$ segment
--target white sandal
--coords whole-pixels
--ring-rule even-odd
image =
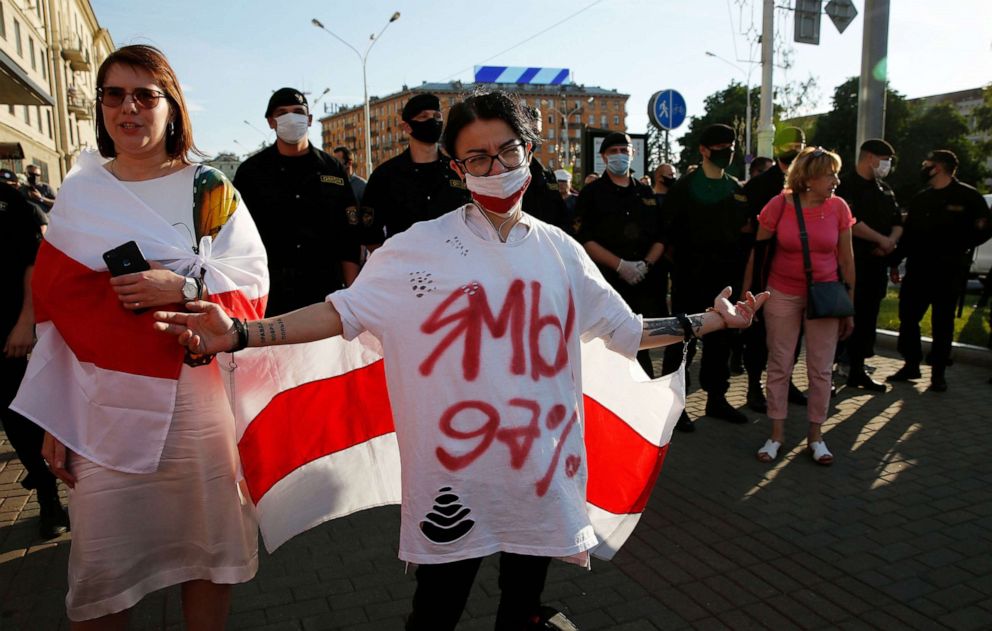
[[[759,449],[757,453],[757,459],[762,462],[769,463],[773,462],[777,457],[778,451],[781,446],[780,442],[768,439],[761,449]]]
[[[808,446],[812,453],[813,460],[818,464],[824,466],[830,466],[833,462],[833,455],[828,449],[824,441],[821,441],[810,442]]]

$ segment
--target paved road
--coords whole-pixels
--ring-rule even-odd
[[[824,435],[837,460],[831,468],[816,466],[803,449],[804,425],[799,407],[789,411],[795,414],[779,462],[770,466],[757,462],[753,454],[766,438],[767,419],[756,417],[745,427],[703,417],[693,435],[676,434],[658,486],[634,536],[612,562],[594,562],[592,571],[553,563],[545,599],[568,612],[583,630],[738,629],[985,629],[992,628],[992,391],[988,370],[960,364],[949,369],[950,392],[943,394],[925,392],[926,380],[874,396],[841,388]],[[369,511],[316,528],[262,559],[258,578],[235,589],[230,629],[399,630],[415,583],[396,557],[398,510],[388,508]],[[0,631],[66,629],[62,605],[69,537],[48,543],[36,540],[37,504],[16,482],[24,472],[0,433]],[[498,595],[494,563],[486,562],[460,628],[467,630],[491,629]],[[179,628],[178,591],[172,589],[146,598],[135,610],[133,628]],[[898,369],[899,361],[881,356],[870,361],[882,378]],[[688,398],[692,416],[702,415],[706,395],[697,391]],[[729,399],[743,405],[745,378],[735,377]]]

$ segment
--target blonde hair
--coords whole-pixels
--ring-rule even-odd
[[[821,147],[808,147],[799,153],[790,166],[786,178],[786,188],[798,193],[807,190],[809,180],[833,173],[839,173],[842,163],[840,156],[834,152],[826,150]]]

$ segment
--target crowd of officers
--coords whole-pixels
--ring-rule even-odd
[[[733,128],[718,124],[703,129],[698,149],[701,161],[680,178],[671,164],[661,164],[649,179],[632,171],[634,148],[628,135],[615,131],[604,138],[599,150],[606,167],[602,174],[591,174],[577,195],[568,170],[551,171],[533,157],[523,211],[574,236],[633,310],[647,317],[703,311],[725,286],[742,293],[741,283],[762,207],[782,191],[789,165],[806,144],[802,130],[786,126],[775,135],[774,158],[755,158],[745,185],[727,173],[737,146]],[[268,252],[271,280],[269,310],[277,314],[312,303],[355,279],[364,256],[417,221],[434,219],[471,201],[471,196],[438,145],[444,123],[439,98],[419,92],[403,106],[400,127],[410,141],[406,151],[376,167],[366,182],[354,174],[350,149],[338,146],[332,156],[309,144],[306,131],[312,121],[305,95],[291,87],[274,92],[264,115],[277,136],[275,144],[244,161],[233,181],[253,215]],[[972,249],[992,235],[989,210],[979,192],[956,179],[957,159],[951,151],[935,149],[919,168],[922,191],[901,206],[884,180],[894,165],[896,150],[881,138],[863,142],[855,166],[843,173],[836,193],[847,201],[857,222],[853,230],[856,267],[855,333],[837,353],[850,364],[847,385],[881,393],[887,386],[871,378],[864,361],[873,355],[877,316],[890,281],[901,282],[899,350],[907,363],[889,381],[919,379],[922,358],[919,322],[932,306],[931,389],[946,391],[955,304],[965,280]],[[741,424],[749,419],[726,400],[732,366],[739,361],[748,376],[747,407],[759,413],[767,408],[761,380],[768,356],[761,324],[745,332],[721,331],[704,336],[699,379],[707,394],[706,415]],[[679,344],[666,348],[661,373],[668,374],[696,354],[696,339],[685,350]],[[638,357],[648,375],[656,374],[646,350]],[[684,412],[676,428],[692,432],[693,422]],[[804,404],[804,395],[792,385],[789,401]],[[533,125],[540,136],[542,113],[531,109]],[[905,259],[905,276],[898,270]]]

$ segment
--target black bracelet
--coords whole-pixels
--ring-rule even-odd
[[[199,278],[194,276],[193,279],[196,285],[196,300],[203,300],[203,288],[204,286],[202,280]]]
[[[684,335],[684,342],[688,342],[697,337],[693,329],[690,321],[685,313],[676,313],[674,316],[679,322],[682,327]]]
[[[246,324],[246,321],[238,318],[233,318],[233,326],[237,336],[237,341],[235,346],[230,352],[236,352],[244,349],[248,347],[248,332]]]

